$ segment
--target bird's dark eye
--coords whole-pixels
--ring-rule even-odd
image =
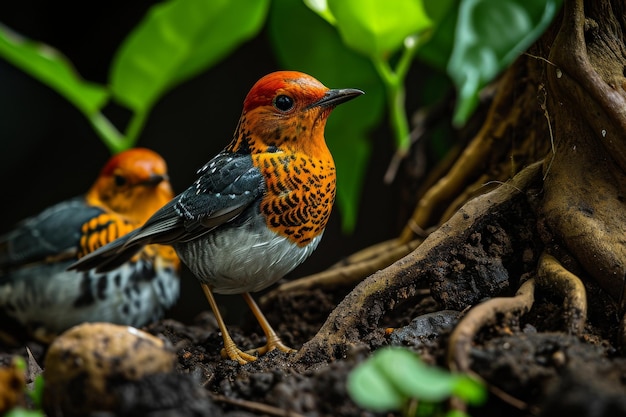
[[[126,178],[120,175],[116,175],[115,174],[114,179],[116,186],[121,186],[125,185],[127,181]]]
[[[291,97],[284,95],[279,95],[274,99],[274,103],[273,103],[276,108],[281,111],[288,111],[292,109],[294,105],[294,101]]]

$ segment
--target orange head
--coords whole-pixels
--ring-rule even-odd
[[[244,101],[243,110],[234,138],[226,151],[251,154],[254,163],[261,171],[265,180],[266,192],[260,204],[260,210],[270,229],[301,247],[306,246],[322,233],[328,221],[335,196],[336,179],[334,162],[325,142],[324,131],[328,116],[334,107],[362,94],[360,89],[330,89],[308,74],[292,71],[279,71],[264,76],[253,86]]]
[[[231,151],[248,151],[253,154],[274,150],[283,150],[297,153],[301,152],[311,157],[324,157],[328,152],[324,138],[324,130],[328,116],[335,106],[364,93],[359,89],[329,89],[316,79],[304,73],[295,71],[279,71],[268,74],[255,83],[244,100],[243,111],[233,141],[229,147]]]
[[[127,217],[130,221],[142,224],[157,210],[173,198],[173,192],[168,177],[166,163],[160,155],[153,151],[143,148],[133,148],[113,156],[104,166],[95,182],[87,194],[87,203],[99,206]]]

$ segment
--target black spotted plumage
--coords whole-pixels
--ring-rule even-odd
[[[94,271],[68,271],[68,267],[85,253],[104,245],[139,225],[173,196],[167,176],[166,164],[161,156],[146,148],[133,148],[111,157],[103,167],[86,194],[57,203],[15,225],[13,229],[0,237],[0,322],[17,323],[20,336],[31,337],[45,342],[70,327],[83,322],[105,321],[136,326],[141,326],[160,317],[177,300],[179,292],[178,276],[180,261],[171,247],[147,247],[133,260],[108,273],[98,273]]]
[[[197,179],[192,185],[159,210],[139,229],[82,258],[71,268],[82,270],[93,268],[104,271],[129,258],[144,245],[152,243],[172,244],[179,256],[199,281],[216,317],[228,356],[241,363],[252,361],[254,357],[238,349],[230,338],[212,294],[242,294],[263,328],[269,342],[257,352],[279,349],[289,353],[294,350],[283,345],[248,293],[261,290],[274,283],[308,258],[320,242],[334,202],[335,192],[335,166],[324,138],[326,119],[334,107],[364,93],[355,89],[329,89],[309,75],[294,71],[279,71],[261,78],[252,88],[244,100],[243,109],[231,143],[199,170]]]
[[[146,244],[153,243],[169,244],[193,240],[209,232],[215,228],[234,219],[261,197],[265,189],[265,181],[258,168],[253,165],[250,155],[226,152],[221,152],[198,171],[199,177],[190,187],[175,197],[167,204],[160,209],[140,228],[116,240],[100,250],[95,251],[80,260],[81,268],[87,269],[96,267],[99,272],[111,270],[129,259]],[[107,261],[103,262],[101,256],[109,257]]]

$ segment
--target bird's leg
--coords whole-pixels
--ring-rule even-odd
[[[282,342],[267,320],[254,300],[248,292],[242,294],[242,295],[261,327],[266,336],[266,345],[247,352],[255,352],[260,355],[275,349],[278,349],[287,353],[294,353],[298,351],[285,345]]]
[[[229,334],[223,319],[219,311],[218,307],[211,290],[206,284],[202,283],[201,286],[214,314],[223,338],[224,348],[222,352],[222,356],[227,357],[238,362],[243,365],[257,359],[257,357],[249,354],[240,350],[236,345]]]

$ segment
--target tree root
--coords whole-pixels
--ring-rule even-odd
[[[540,259],[537,274],[537,285],[551,292],[556,292],[564,297],[564,302],[565,316],[567,323],[567,327],[570,334],[580,335],[584,329],[587,313],[587,304],[585,287],[581,280],[575,275],[565,269],[557,259],[548,254],[544,253]]]
[[[468,181],[480,173],[486,161],[485,157],[493,147],[493,142],[504,134],[508,123],[492,123],[493,119],[501,114],[510,114],[510,123],[514,123],[519,114],[502,111],[502,105],[508,105],[501,102],[512,93],[508,91],[499,91],[496,96],[488,114],[484,127],[470,143],[447,174],[431,187],[419,201],[412,216],[412,222],[423,229],[427,228],[433,221],[437,222],[441,219],[433,219],[440,208],[448,203],[456,196],[462,193],[466,186]],[[406,226],[399,239],[403,242],[411,241],[414,235],[413,230]],[[513,88],[514,83],[504,81],[500,84],[508,88]],[[493,131],[493,126],[498,126],[497,131]],[[513,72],[507,72],[507,76],[512,76]]]
[[[465,373],[470,372],[470,361],[469,356],[472,343],[477,333],[484,327],[497,324],[503,317],[507,319],[527,313],[534,303],[535,279],[528,279],[518,290],[514,297],[500,297],[491,299],[471,308],[463,319],[457,325],[451,335],[448,346],[447,364],[451,370]]]
[[[482,328],[495,325],[501,320],[510,320],[514,317],[524,315],[532,308],[534,301],[535,283],[534,279],[529,279],[521,285],[514,297],[499,297],[488,300],[470,309],[464,318],[457,324],[450,337],[448,345],[447,364],[452,371],[469,374],[479,380],[483,379],[470,369],[470,352],[474,338]],[[525,403],[501,390],[497,386],[489,385],[490,391],[506,402],[520,409],[528,408]]]
[[[527,313],[534,304],[536,287],[561,294],[565,299],[564,306],[568,323],[569,332],[573,334],[581,334],[585,323],[587,305],[584,285],[577,276],[566,270],[555,258],[550,255],[544,253],[540,256],[537,278],[525,281],[520,287],[514,297],[497,297],[484,302],[470,309],[463,319],[461,319],[451,334],[448,344],[447,365],[453,371],[470,374],[482,381],[480,376],[473,372],[470,365],[470,355],[473,343],[480,331],[488,326],[494,326],[503,321],[510,321]],[[490,391],[506,402],[520,409],[527,409],[527,404],[503,391],[497,386],[489,385]]]
[[[536,101],[542,86],[530,83],[520,83],[519,80],[538,79],[543,67],[536,59],[524,56],[506,71],[497,82],[497,90],[482,127],[445,174],[432,184],[421,197],[409,221],[398,239],[404,243],[413,239],[414,233],[411,224],[415,224],[424,229],[439,225],[446,221],[472,196],[490,191],[489,187],[484,187],[485,183],[504,182],[516,174],[523,167],[543,158],[549,149],[549,143],[538,141],[536,137],[541,137],[548,132],[547,124],[522,125],[519,120],[537,120],[540,114]],[[541,114],[541,120],[545,120]]]
[[[518,256],[521,251],[509,246],[509,253],[490,254],[482,252],[494,246],[508,246],[506,242],[498,241],[498,245],[491,245],[488,238],[507,239],[498,231],[505,226],[495,224],[499,221],[519,224],[528,220],[501,218],[497,213],[512,213],[511,207],[523,205],[526,200],[525,191],[541,179],[541,163],[535,163],[525,169],[508,182],[489,193],[481,195],[464,205],[451,219],[430,235],[410,254],[370,276],[356,286],[332,312],[315,337],[306,343],[294,357],[296,361],[319,361],[321,357],[327,359],[344,356],[347,344],[359,342],[372,331],[384,331],[376,326],[382,316],[401,302],[415,296],[419,289],[429,284],[439,302],[456,308],[470,305],[487,296],[494,296],[509,290],[509,280],[502,259],[511,256]],[[519,216],[529,218],[530,208],[519,209]],[[457,262],[460,254],[466,257],[466,262],[463,266]],[[468,246],[467,240],[474,242]]]
[[[352,287],[365,278],[378,270],[382,269],[408,254],[418,246],[421,240],[415,240],[403,245],[397,240],[390,240],[367,248],[354,254],[337,264],[324,271],[282,284],[266,294],[259,300],[263,305],[267,305],[283,294],[287,293],[294,295],[317,289],[329,290],[342,287]]]
[[[622,311],[626,310],[626,242],[623,237],[626,233],[626,150],[624,139],[626,128],[626,95],[623,71],[626,61],[622,53],[624,46],[624,36],[621,25],[624,14],[624,3],[601,0],[597,7],[590,7],[586,16],[583,0],[565,1],[562,24],[550,53],[550,60],[556,66],[547,69],[547,87],[556,140],[556,148],[552,163],[546,171],[543,210],[545,222],[554,235],[583,267],[621,307]]]
[[[432,297],[446,309],[462,310],[487,298],[496,297],[467,316],[476,322],[460,324],[453,345],[454,366],[462,370],[470,367],[462,353],[479,327],[492,323],[501,314],[524,313],[532,304],[531,285],[563,296],[568,332],[580,335],[584,330],[587,312],[586,291],[580,278],[592,277],[626,311],[626,173],[626,150],[623,139],[626,128],[626,98],[624,34],[626,6],[615,1],[601,0],[588,8],[600,15],[584,15],[584,0],[567,0],[562,19],[534,46],[538,54],[523,56],[504,73],[482,128],[438,181],[431,181],[398,239],[367,249],[329,270],[279,287],[274,293],[352,285],[365,277],[332,312],[318,333],[293,357],[296,362],[311,363],[343,356],[349,344],[363,342],[373,332],[384,331],[377,326],[381,318],[399,304],[415,298],[419,290],[430,285]],[[547,254],[546,247],[554,254],[566,252],[581,269],[575,273],[562,257]],[[437,227],[422,243],[414,240],[418,230]],[[536,277],[522,286],[516,296],[511,297],[524,273]],[[492,191],[489,186],[513,178]],[[626,345],[626,318],[621,325]]]

